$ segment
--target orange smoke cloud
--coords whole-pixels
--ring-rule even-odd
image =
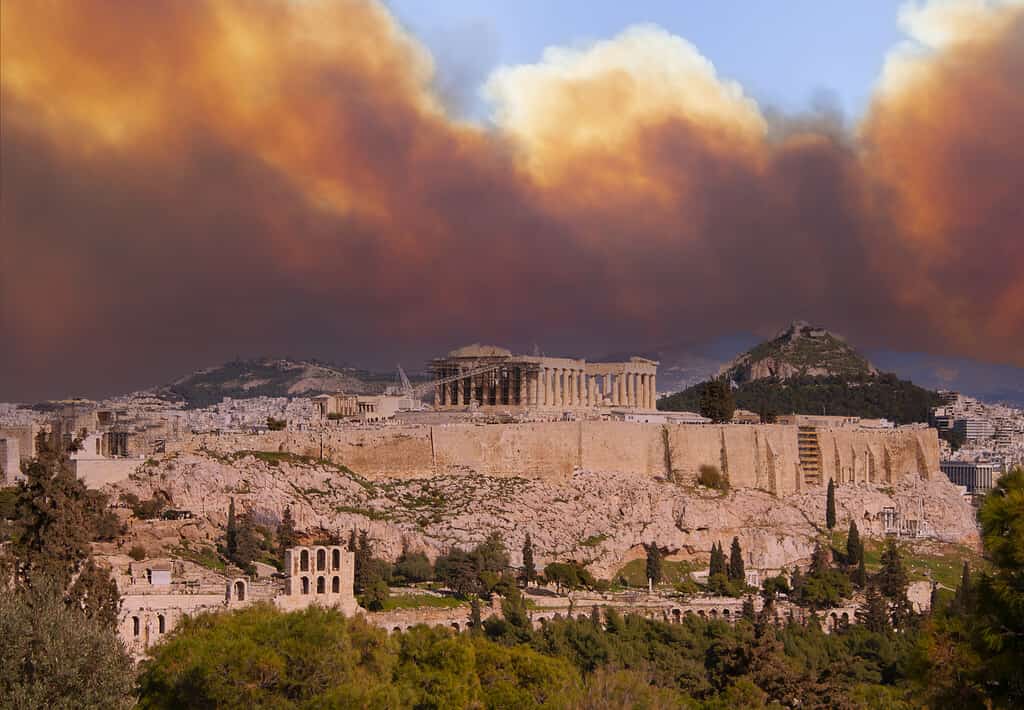
[[[537,65],[499,69],[483,88],[495,111],[491,129],[451,118],[435,94],[432,57],[375,2],[195,2],[7,3],[2,14],[2,231],[6,254],[0,285],[0,318],[13,343],[0,399],[41,391],[32,381],[47,376],[58,395],[82,381],[97,390],[139,385],[209,359],[264,352],[371,360],[404,352],[422,356],[461,340],[487,339],[576,351],[653,345],[686,333],[695,337],[771,327],[798,314],[833,326],[870,345],[974,355],[1021,364],[1024,327],[1020,199],[1024,161],[1015,127],[1024,123],[1022,10],[1000,4],[953,25],[923,10],[906,21],[926,45],[917,54],[893,55],[867,119],[853,138],[824,116],[775,123],[685,41],[652,26],[636,27],[583,50],[549,50]]]

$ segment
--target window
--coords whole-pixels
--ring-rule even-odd
[[[332,593],[336,594],[340,593],[340,580],[339,576],[334,576],[332,579]]]
[[[317,570],[321,571],[325,570],[326,566],[326,554],[325,550],[321,549],[317,551]]]
[[[302,595],[308,595],[309,593],[310,586],[308,577],[302,577]]]
[[[140,634],[141,625],[139,617],[135,616],[136,617],[132,617],[133,625],[133,636],[137,638]]]
[[[334,549],[332,552],[332,569],[336,570],[340,568],[340,550]]]
[[[317,594],[325,594],[325,577],[321,576],[317,578],[317,585],[316,590]]]
[[[234,585],[235,589],[235,601],[245,601],[245,583],[241,580],[237,580]]]
[[[158,615],[158,633],[162,634],[166,633],[166,624],[164,615],[160,614],[162,615]]]
[[[300,571],[309,571],[309,563],[310,563],[308,550],[303,549],[300,554]]]

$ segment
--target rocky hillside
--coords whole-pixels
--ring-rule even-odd
[[[719,376],[725,376],[738,385],[757,380],[770,378],[783,381],[798,377],[837,377],[855,379],[879,374],[872,364],[841,337],[822,328],[815,327],[801,321],[795,321],[769,341],[760,344],[738,356],[720,369]]]
[[[172,383],[155,389],[154,394],[170,401],[183,401],[188,408],[206,407],[220,402],[224,397],[247,398],[262,396],[280,397],[285,396],[309,396],[324,393],[343,392],[359,394],[380,393],[395,380],[393,374],[373,373],[353,368],[338,367],[315,362],[265,358],[255,360],[235,361],[196,371]]]
[[[289,505],[299,528],[311,534],[318,530],[346,537],[353,528],[368,530],[377,554],[394,559],[401,553],[403,540],[433,556],[453,546],[472,546],[492,531],[500,532],[516,565],[525,535],[531,533],[540,563],[571,559],[587,563],[597,576],[608,578],[628,562],[643,555],[642,544],[656,542],[677,559],[690,559],[699,567],[706,565],[711,543],[739,537],[752,567],[776,569],[809,560],[815,538],[824,533],[825,497],[824,489],[779,498],[755,489],[734,490],[726,495],[656,479],[611,472],[578,470],[568,482],[556,483],[532,479],[484,476],[473,472],[425,478],[367,480],[343,467],[290,454],[243,452],[225,456],[204,453],[167,455],[140,468],[132,478],[112,487],[111,493],[132,492],[145,499],[162,490],[174,508],[191,510],[214,526],[224,526],[230,498],[264,524],[274,525]],[[933,540],[972,544],[978,540],[972,509],[953,485],[941,476],[932,481],[912,478],[888,487],[865,484],[839,486],[837,493],[840,530],[853,518],[865,536],[883,537],[881,512],[884,507],[895,506],[904,516],[919,520],[924,533]]]

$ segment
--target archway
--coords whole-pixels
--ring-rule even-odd
[[[165,617],[163,614],[159,614],[157,618],[158,620],[158,633],[162,634],[166,633],[166,626]]]
[[[318,549],[316,554],[317,566],[317,571],[322,571],[326,569],[326,551],[322,549]]]
[[[455,630],[456,634],[460,632],[460,625],[456,622],[452,622],[451,624],[451,628]]]
[[[300,553],[300,571],[309,571],[309,550],[303,549]]]
[[[302,579],[302,595],[308,595],[310,591],[310,587],[309,578],[304,576],[300,579]]]
[[[242,602],[240,601],[245,601],[246,594],[245,583],[243,580],[236,580],[234,584],[234,593],[235,601]]]
[[[316,594],[324,594],[326,590],[325,578],[322,576],[318,576],[316,583]]]
[[[141,626],[140,618],[137,616],[132,617],[133,627],[133,636],[136,637],[140,636]]]
[[[682,611],[678,608],[674,608],[671,610],[672,618],[674,623],[680,623],[682,615]]]
[[[341,555],[339,549],[332,549],[332,569],[336,570],[340,569],[341,563]]]
[[[335,574],[332,579],[331,589],[332,593],[336,594],[340,593],[340,577]]]

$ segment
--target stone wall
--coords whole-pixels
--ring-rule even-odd
[[[809,484],[801,466],[796,425],[669,425],[599,421],[475,425],[403,426],[330,430],[321,435],[314,432],[273,432],[257,435],[190,436],[168,447],[187,451],[201,448],[220,453],[248,450],[283,452],[327,458],[369,478],[388,476],[421,477],[468,470],[492,476],[514,476],[557,481],[568,481],[574,469],[623,472],[650,477],[665,477],[670,466],[675,480],[693,481],[702,465],[714,465],[727,475],[733,487],[762,489],[777,495],[786,495],[833,479],[838,483],[871,482],[888,484],[909,476],[929,479],[940,471],[936,430],[912,427],[889,430],[872,430],[851,428],[817,429],[821,468],[820,483]]]

